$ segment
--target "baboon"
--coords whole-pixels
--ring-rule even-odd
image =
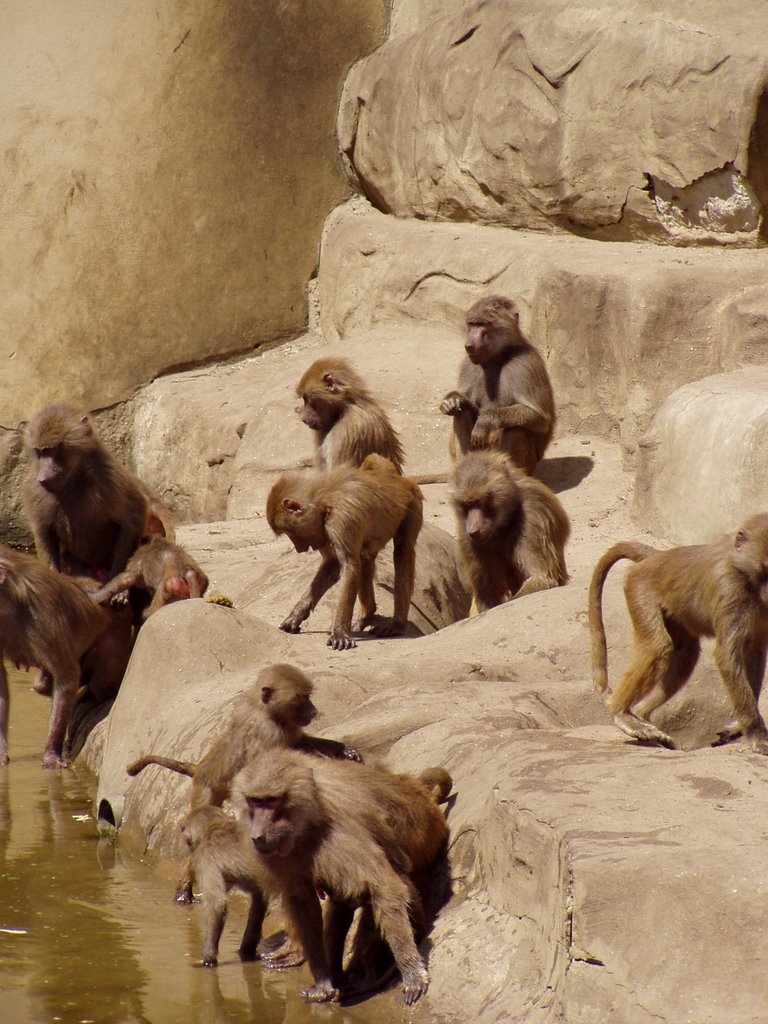
[[[23,487],[24,508],[31,524],[37,551],[51,569],[74,575],[92,576],[105,582],[121,572],[138,544],[147,524],[150,508],[145,487],[100,441],[85,411],[64,403],[45,407],[28,423],[26,442],[33,467]]]
[[[423,521],[423,499],[418,486],[409,478],[401,476],[389,460],[374,454],[368,456],[359,468],[346,466],[324,471],[286,473],[280,477],[269,493],[266,512],[269,525],[276,535],[287,534],[298,552],[318,549],[323,559],[309,587],[279,628],[295,634],[329,588],[341,579],[341,590],[332,629],[327,644],[335,650],[344,650],[357,646],[351,632],[362,630],[372,622],[376,609],[374,586],[375,558],[390,539],[394,539],[394,614],[391,624],[378,627],[374,632],[379,636],[397,636],[405,633],[414,583],[416,541]],[[361,613],[353,627],[352,617],[356,597],[360,599]]]
[[[181,832],[190,851],[190,860],[193,872],[203,890],[205,922],[202,962],[207,967],[217,966],[219,943],[227,915],[227,898],[229,892],[234,886],[250,896],[249,914],[238,954],[241,960],[255,960],[267,906],[263,890],[261,861],[243,824],[229,816],[219,807],[200,805],[191,810],[181,822]]]
[[[332,468],[344,464],[359,466],[369,454],[376,453],[390,460],[400,472],[404,458],[401,442],[386,413],[370,392],[360,376],[346,359],[338,357],[322,357],[314,362],[304,373],[295,389],[303,404],[298,410],[301,420],[315,432],[316,451],[314,460],[319,468]]]
[[[126,768],[130,776],[138,775],[147,765],[156,764],[192,778],[191,809],[206,805],[221,806],[229,796],[233,777],[251,759],[265,752],[284,747],[292,747],[323,756],[361,760],[359,751],[337,741],[306,735],[304,731],[318,712],[311,698],[313,682],[296,667],[286,664],[273,664],[261,670],[255,683],[237,699],[229,722],[197,764],[151,754],[140,758]],[[187,866],[177,886],[176,898],[178,902],[191,902],[194,877]]]
[[[624,581],[625,596],[634,631],[634,653],[617,689],[606,701],[618,728],[639,741],[675,747],[673,739],[650,722],[648,717],[686,684],[698,660],[701,637],[715,637],[714,657],[736,716],[720,733],[722,743],[741,735],[750,750],[768,755],[768,734],[758,706],[765,668],[768,643],[768,512],[749,517],[736,532],[712,543],[657,550],[643,543],[626,541],[614,545],[599,560],[594,568],[589,593],[589,616],[594,684],[601,693],[607,689],[607,647],[601,607],[602,590],[609,570],[619,560],[628,559],[637,564],[630,567]]]
[[[80,660],[108,625],[108,615],[94,603],[77,583],[52,571],[33,558],[0,545],[0,766],[8,763],[8,742],[9,684],[2,658],[39,669],[43,692],[49,692],[53,700],[48,735],[42,758],[43,768],[64,768],[63,744],[81,678]]]
[[[544,484],[515,467],[504,453],[489,450],[474,452],[464,456],[457,462],[452,479],[452,502],[456,516],[459,556],[471,588],[476,609],[482,611],[514,598],[564,584],[569,580],[563,551],[570,533],[569,519],[559,500]]]
[[[450,450],[453,460],[461,454],[477,448],[496,448],[506,453],[519,468],[529,474],[543,455],[552,437],[555,421],[554,396],[545,363],[540,354],[521,332],[517,305],[507,297],[494,296],[477,301],[466,314],[466,356],[460,367],[458,389],[447,394],[440,405],[441,412],[454,418]]]
[[[202,597],[208,586],[208,578],[195,560],[182,547],[159,536],[150,536],[143,541],[128,561],[126,568],[95,594],[94,599],[101,604],[106,604],[123,591],[136,592],[140,617],[147,618],[169,603],[185,599]]]
[[[420,904],[420,897],[409,875],[431,867],[444,847],[448,828],[427,787],[414,780],[362,765],[353,767],[340,762],[306,758],[295,751],[278,751],[272,757],[253,760],[235,778],[232,798],[248,825],[250,836],[262,860],[264,889],[268,895],[279,895],[289,923],[289,931],[300,941],[316,984],[301,994],[312,1003],[339,999],[341,982],[341,955],[349,910],[369,902],[375,923],[391,950],[401,974],[406,1004],[412,1004],[428,989],[428,972],[416,947],[409,911]],[[325,892],[328,901],[325,937],[317,891]]]

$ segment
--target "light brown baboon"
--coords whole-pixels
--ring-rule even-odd
[[[140,480],[149,502],[149,510],[143,534],[145,536],[159,536],[172,543],[176,542],[175,523],[172,511],[162,500],[154,489]]]
[[[452,479],[452,500],[457,522],[457,535],[460,559],[472,591],[477,610],[483,611],[511,599],[564,584],[569,580],[563,551],[571,530],[568,516],[557,498],[544,484],[515,467],[506,455],[493,451],[477,451],[464,456],[457,462]]]
[[[375,558],[389,540],[394,539],[394,614],[391,624],[375,629],[377,636],[397,636],[405,633],[414,583],[416,541],[423,521],[423,501],[421,492],[413,480],[400,475],[390,461],[374,454],[367,457],[359,468],[345,467],[323,471],[286,473],[271,488],[267,503],[267,521],[276,535],[287,534],[297,551],[319,550],[322,560],[309,588],[279,627],[286,632],[296,633],[329,588],[341,579],[340,594],[328,645],[337,651],[357,646],[351,632],[362,630],[372,622],[376,609],[374,589]],[[353,627],[352,616],[356,597],[360,600],[361,614]]]
[[[52,707],[48,736],[42,758],[43,768],[64,768],[63,744],[81,679],[80,659],[107,627],[108,615],[94,603],[77,583],[52,571],[33,558],[0,545],[0,765],[8,764],[8,742],[9,684],[2,658],[39,670],[41,692],[51,693]]]
[[[376,453],[390,460],[398,470],[402,472],[403,454],[401,442],[386,413],[370,392],[360,376],[346,359],[338,357],[322,357],[314,362],[303,374],[296,389],[303,404],[299,411],[300,419],[315,432],[316,450],[315,461],[318,468],[331,468],[344,464],[359,466],[369,454]]]
[[[31,524],[38,554],[51,569],[75,575],[92,576],[104,582],[122,571],[145,531],[150,509],[145,487],[100,441],[85,411],[64,403],[46,407],[33,418],[27,428],[26,441],[33,468],[25,482],[23,491],[24,507]]]
[[[450,449],[452,458],[476,448],[496,448],[506,453],[519,468],[529,474],[543,455],[552,437],[555,421],[554,397],[546,366],[540,354],[521,332],[517,305],[508,298],[496,296],[477,301],[466,314],[466,356],[460,367],[458,389],[447,394],[440,405],[441,412],[454,418]]]
[[[273,664],[262,669],[255,683],[238,698],[229,722],[197,764],[151,754],[140,758],[127,767],[128,775],[135,776],[152,763],[192,777],[191,808],[206,805],[221,806],[229,796],[233,777],[252,758],[271,750],[292,747],[323,756],[361,760],[360,754],[353,748],[337,741],[306,735],[304,731],[318,712],[311,699],[313,682],[296,667],[286,664]],[[177,902],[191,902],[193,877],[187,866],[177,886]]]
[[[219,943],[227,915],[227,898],[231,888],[237,888],[250,896],[249,914],[238,954],[241,960],[255,960],[266,909],[266,900],[263,894],[261,861],[243,824],[229,816],[221,808],[208,805],[199,805],[191,810],[181,822],[181,832],[190,851],[190,859],[193,872],[202,889],[205,920],[202,964],[209,967],[217,966]]]
[[[428,972],[416,947],[409,911],[421,903],[409,874],[428,870],[444,848],[448,829],[428,787],[407,776],[395,776],[383,770],[309,758],[293,751],[282,751],[269,758],[259,758],[246,765],[233,782],[233,799],[247,823],[252,841],[262,859],[264,888],[268,895],[279,895],[291,932],[301,943],[316,984],[301,994],[310,1001],[320,1002],[339,999],[341,980],[341,951],[350,909],[370,902],[375,923],[391,950],[402,977],[405,1001],[412,1005],[428,988]],[[332,915],[324,937],[318,890],[325,893],[329,902],[326,914]]]
[[[159,536],[151,536],[141,543],[129,560],[125,569],[94,595],[94,599],[101,604],[105,604],[118,594],[125,591],[137,592],[140,614],[145,619],[169,603],[185,599],[202,597],[208,586],[208,578],[195,560],[182,547]]]
[[[737,531],[712,544],[690,545],[660,551],[639,542],[620,542],[609,549],[595,565],[589,592],[589,613],[594,684],[601,693],[607,689],[607,651],[601,604],[604,582],[611,567],[622,558],[637,563],[628,569],[624,583],[625,596],[634,631],[634,653],[617,689],[606,701],[618,728],[640,741],[674,747],[673,739],[649,721],[649,716],[682,688],[691,676],[700,654],[700,637],[715,637],[714,657],[736,716],[719,734],[722,742],[742,735],[749,750],[768,755],[768,735],[758,704],[764,676],[768,643],[768,512],[750,517]]]

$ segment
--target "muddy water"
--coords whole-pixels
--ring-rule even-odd
[[[10,765],[0,770],[0,1024],[134,1024],[256,1024],[326,1022],[330,1024],[391,1024],[402,1021],[426,1024],[433,1020],[426,999],[409,1011],[395,989],[353,1007],[308,1006],[299,999],[299,985],[307,979],[304,969],[282,973],[264,971],[259,964],[242,964],[235,955],[244,921],[244,901],[235,898],[223,937],[217,970],[198,966],[201,937],[200,906],[181,908],[172,903],[173,879],[152,869],[111,840],[99,839],[92,813],[96,779],[84,768],[46,772],[39,766],[51,703],[30,691],[27,677],[20,674],[11,677]]]

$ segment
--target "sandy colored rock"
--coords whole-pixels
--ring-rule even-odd
[[[768,195],[768,59],[762,42],[768,30],[768,12],[760,0],[740,4],[725,16],[718,0],[689,0],[671,12],[664,0],[645,0],[641,5],[596,0],[574,9],[558,0],[480,0],[437,11],[433,4],[398,4],[391,40],[355,66],[347,79],[339,115],[339,137],[352,180],[377,208],[401,217],[500,224],[508,227],[566,231],[614,241],[647,238],[679,244],[724,243],[757,244]]]
[[[341,82],[349,66],[383,39],[387,9],[379,0],[351,0],[311,5],[256,5],[240,0],[222,6],[209,0],[121,8],[80,0],[61,8],[36,0],[19,6],[6,0],[1,6],[3,29],[0,51],[4,71],[0,147],[4,155],[0,223],[5,260],[0,285],[3,426],[15,426],[50,400],[76,400],[93,409],[123,400],[161,371],[239,352],[299,331],[306,322],[305,284],[313,271],[322,223],[329,210],[349,192],[338,165],[332,130]]]
[[[633,514],[648,530],[676,544],[704,543],[734,529],[752,513],[768,510],[765,482],[768,471],[768,367],[760,366],[707,377],[677,390],[662,404],[641,444]]]

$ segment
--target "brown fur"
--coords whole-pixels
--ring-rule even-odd
[[[316,716],[316,708],[311,699],[313,683],[302,671],[288,664],[275,664],[262,669],[254,685],[238,697],[229,722],[197,764],[150,754],[137,760],[127,767],[128,775],[135,776],[151,763],[193,778],[190,802],[192,808],[206,805],[221,806],[229,796],[233,777],[251,759],[266,752],[285,747],[299,747],[308,752],[325,756],[360,760],[360,754],[354,749],[336,741],[305,735],[304,730]],[[177,886],[177,902],[189,902],[192,898],[193,876],[187,866]]]
[[[51,719],[42,761],[44,768],[64,767],[63,744],[81,679],[80,659],[107,627],[107,614],[91,600],[77,583],[53,572],[33,558],[0,545],[0,766],[8,763],[8,733],[9,687],[3,657],[19,664],[36,667],[45,681],[42,692],[49,692],[52,697]]]
[[[457,533],[460,559],[469,582],[477,610],[483,611],[511,599],[564,584],[569,580],[563,551],[571,530],[568,517],[557,498],[544,484],[515,467],[503,453],[492,451],[477,451],[461,458],[455,468],[452,480],[452,500],[457,522]]]
[[[303,404],[298,411],[302,421],[314,431],[316,444],[315,461],[318,468],[332,468],[344,464],[359,466],[369,454],[376,453],[390,460],[398,470],[402,472],[403,454],[401,442],[386,413],[367,388],[363,380],[346,359],[335,357],[322,357],[314,362],[304,373],[295,389]]]
[[[267,520],[275,534],[287,534],[299,553],[313,548],[321,553],[322,561],[309,588],[279,628],[295,634],[328,589],[340,579],[341,590],[328,645],[337,650],[356,647],[351,631],[362,630],[372,622],[376,608],[373,582],[376,556],[390,539],[394,539],[395,594],[393,623],[375,630],[378,636],[396,636],[405,632],[414,583],[416,542],[423,520],[423,499],[418,486],[409,478],[401,476],[390,461],[374,454],[367,457],[360,468],[342,467],[332,470],[284,474],[271,489],[267,503]],[[361,603],[361,615],[353,627],[351,620],[356,597]]]
[[[448,828],[427,787],[410,776],[396,776],[379,769],[307,758],[286,750],[268,759],[262,757],[246,766],[233,783],[233,798],[244,814],[255,846],[262,859],[265,890],[270,894],[279,895],[292,933],[300,940],[316,983],[302,994],[309,1000],[321,1002],[338,998],[341,984],[341,955],[352,908],[369,902],[376,924],[390,948],[401,973],[406,1003],[414,1003],[428,988],[428,974],[416,946],[408,912],[421,901],[409,874],[428,872],[444,849]],[[329,903],[324,935],[317,890],[326,893]]]
[[[238,954],[241,960],[255,960],[267,905],[263,890],[261,861],[244,826],[225,813],[221,808],[208,805],[201,805],[192,809],[181,823],[182,834],[189,848],[191,866],[204,894],[204,939],[202,953],[203,966],[217,966],[219,942],[227,915],[227,898],[231,888],[237,888],[250,896],[249,914]]]
[[[185,599],[202,597],[208,586],[208,578],[195,560],[182,547],[159,536],[151,536],[141,544],[129,560],[125,569],[94,595],[95,601],[104,605],[121,592],[134,590],[145,593],[148,605],[142,608],[143,618],[147,618],[169,603]]]
[[[659,551],[641,543],[621,542],[605,552],[594,568],[589,594],[589,619],[592,645],[593,679],[599,692],[607,689],[607,651],[601,604],[603,586],[611,566],[625,558],[637,563],[628,570],[623,586],[634,629],[634,655],[617,689],[606,701],[619,728],[638,740],[674,747],[673,739],[650,723],[649,716],[686,684],[698,660],[701,637],[715,637],[714,657],[735,712],[735,719],[720,733],[723,741],[742,734],[749,749],[768,755],[768,734],[758,707],[768,649],[768,513],[752,516],[737,531],[713,544],[685,546]]]
[[[465,345],[467,354],[460,367],[458,389],[447,394],[440,405],[440,411],[454,418],[450,450],[453,459],[476,448],[496,448],[506,453],[519,468],[529,474],[543,455],[552,437],[555,421],[554,397],[546,366],[540,354],[521,332],[517,305],[508,298],[494,296],[476,302],[466,314],[467,335]]]
[[[144,485],[108,451],[96,434],[86,412],[71,405],[61,404],[46,407],[33,418],[27,427],[26,442],[33,468],[23,488],[24,507],[31,524],[38,553],[52,569],[75,575],[87,575],[106,580],[122,571],[144,532],[149,514],[149,503]]]

